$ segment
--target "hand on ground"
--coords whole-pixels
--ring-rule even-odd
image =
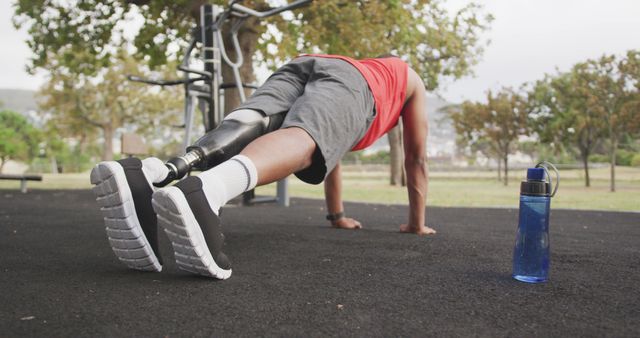
[[[402,224],[401,226],[400,224],[400,232],[403,233],[413,233],[419,235],[429,235],[436,234],[436,231],[433,229],[425,226],[417,227],[413,227],[406,224]]]
[[[343,217],[332,223],[332,226],[336,228],[345,229],[360,229],[362,228],[362,224],[358,221],[352,218],[344,217]]]

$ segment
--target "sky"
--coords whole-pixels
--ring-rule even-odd
[[[567,71],[575,63],[606,54],[620,54],[630,49],[640,49],[640,0],[475,0],[484,7],[484,11],[492,14],[495,18],[489,31],[482,36],[491,41],[480,61],[474,68],[475,76],[447,82],[437,93],[450,102],[460,102],[464,100],[483,100],[487,90],[506,86],[517,87],[524,83],[541,79],[545,73],[554,74],[556,70]],[[10,0],[0,0],[0,75],[0,89],[36,89],[45,82],[45,74],[41,72],[35,76],[28,75],[23,68],[30,53],[25,41],[29,38],[25,31],[17,31],[11,23],[12,9]],[[452,11],[466,4],[470,0],[448,0],[444,5]]]

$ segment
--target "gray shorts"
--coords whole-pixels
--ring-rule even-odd
[[[304,129],[314,140],[317,146],[311,166],[294,174],[306,183],[317,184],[322,182],[344,155],[354,147],[365,134],[375,117],[375,105],[373,96],[365,79],[357,69],[344,60],[304,56],[295,59],[279,69],[237,109],[252,109],[271,115],[287,112],[281,128],[296,127]]]

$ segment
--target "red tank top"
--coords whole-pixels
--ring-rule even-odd
[[[354,66],[364,77],[374,97],[377,115],[363,138],[351,149],[354,150],[360,150],[365,148],[372,144],[396,125],[398,121],[403,108],[406,97],[407,77],[408,65],[400,59],[396,57],[376,58],[357,60],[348,57],[336,55],[304,54],[304,56],[335,58],[343,60]]]

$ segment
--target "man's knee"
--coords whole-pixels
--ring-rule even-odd
[[[226,116],[217,128],[204,135],[191,146],[187,148],[187,151],[196,150],[204,160],[199,167],[202,169],[207,169],[220,163],[239,153],[244,147],[257,138],[265,134],[278,129],[281,125],[285,114],[266,115],[259,111],[250,109],[239,109]]]
[[[265,115],[261,112],[256,110],[250,109],[241,109],[234,111],[227,115],[223,120],[232,120],[237,121],[243,123],[255,123],[259,121],[264,121]]]
[[[223,121],[238,123],[242,125],[259,125],[262,129],[262,134],[270,132],[279,129],[286,115],[286,113],[267,115],[258,110],[248,109],[239,109],[228,114]]]

